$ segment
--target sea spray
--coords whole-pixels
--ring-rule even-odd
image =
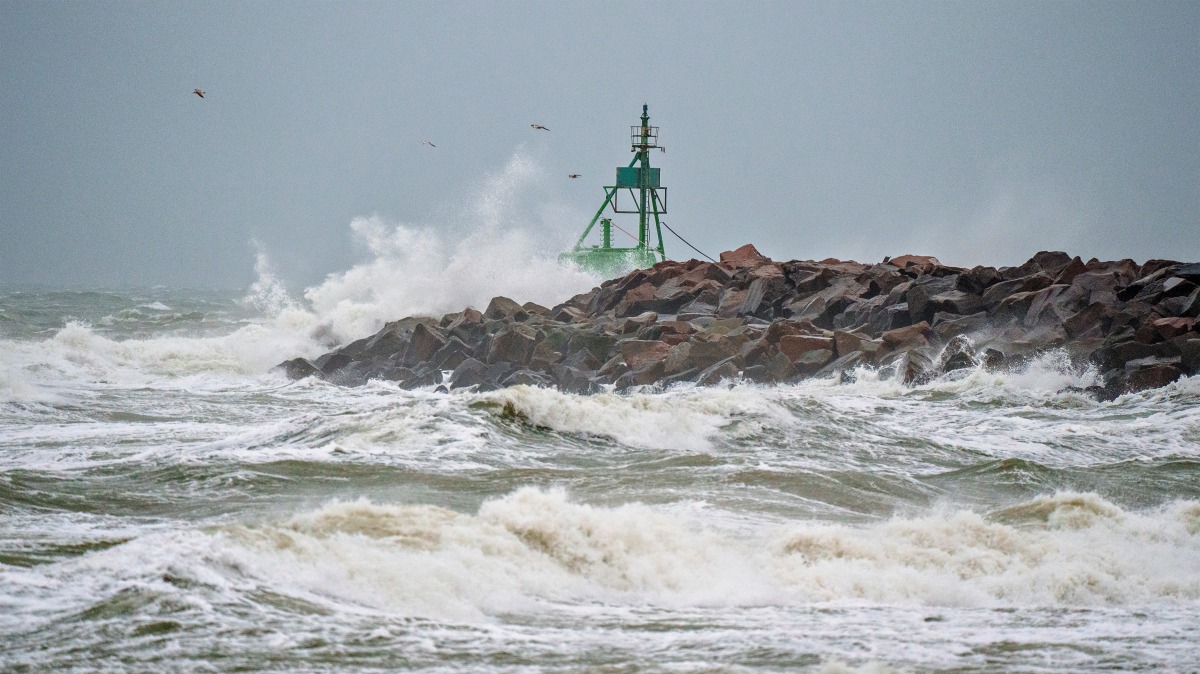
[[[456,220],[425,226],[389,223],[379,216],[354,218],[350,231],[367,249],[371,258],[343,272],[331,274],[321,283],[304,291],[319,324],[325,325],[338,340],[344,341],[369,335],[388,321],[408,316],[436,316],[471,307],[483,309],[493,297],[503,295],[522,303],[531,301],[551,306],[599,284],[601,280],[576,268],[558,265],[556,254],[570,242],[563,239],[563,223],[530,221],[531,213],[539,213],[526,194],[541,178],[541,171],[525,152],[517,152],[501,171],[488,177]]]
[[[299,309],[300,305],[291,297],[282,279],[278,277],[273,264],[261,243],[253,241],[256,250],[254,269],[256,278],[241,301],[242,304],[253,308],[265,316],[276,316],[286,311]]]

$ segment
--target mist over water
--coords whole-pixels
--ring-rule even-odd
[[[958,371],[916,388],[866,368],[845,384],[823,379],[772,388],[741,382],[581,396],[522,386],[485,393],[402,390],[385,381],[347,389],[314,379],[292,382],[270,368],[289,357],[314,356],[403,316],[482,308],[494,294],[552,306],[597,281],[553,263],[558,246],[516,220],[539,169],[520,153],[484,185],[465,216],[474,226],[418,227],[366,216],[350,224],[368,252],[364,261],[300,293],[290,293],[260,250],[256,283],[242,294],[153,289],[0,290],[0,670],[521,671],[989,671],[1190,670],[1200,656],[1200,382],[1195,377],[1102,403],[1077,392],[1096,376],[1052,352],[1009,372]]]

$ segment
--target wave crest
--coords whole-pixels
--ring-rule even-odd
[[[937,513],[858,526],[800,522],[773,529],[737,533],[708,526],[701,516],[639,503],[605,506],[576,503],[561,489],[524,488],[483,504],[474,516],[426,506],[336,502],[276,525],[242,529],[237,537],[256,551],[248,558],[257,573],[373,606],[421,614],[478,617],[543,601],[638,601],[667,605],[751,605],[851,601],[951,606],[1122,605],[1162,597],[1200,599],[1200,538],[1195,533],[1200,510],[1194,502],[1178,503],[1149,512],[1129,512],[1092,494],[1057,494],[1017,506],[1032,511],[1074,511],[1082,507],[1100,513],[1093,520],[1056,528],[1037,523],[1017,523],[969,511]]]

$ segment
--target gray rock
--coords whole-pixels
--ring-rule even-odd
[[[984,302],[980,296],[956,290],[952,290],[930,296],[926,304],[926,308],[922,315],[932,323],[937,313],[950,313],[964,316],[974,314],[984,309]]]
[[[920,350],[910,350],[902,354],[897,365],[897,372],[900,379],[905,385],[920,385],[928,382],[937,376],[938,371],[931,358]]]
[[[521,305],[506,297],[498,296],[491,300],[487,308],[483,313],[483,316],[488,319],[497,320],[508,318],[520,321],[529,315]]]
[[[338,352],[332,352],[321,356],[316,360],[314,364],[321,372],[324,376],[330,376],[354,362],[352,357],[346,353]]]
[[[473,385],[477,385],[484,381],[484,377],[487,370],[487,365],[480,361],[474,358],[469,358],[456,366],[450,379],[450,384],[453,389],[465,388]]]
[[[555,384],[561,391],[579,394],[590,393],[592,389],[591,378],[594,373],[580,370],[571,366],[562,364],[555,364],[551,370]]]
[[[663,361],[659,360],[647,363],[638,368],[627,371],[615,380],[614,385],[617,390],[625,390],[634,386],[645,386],[660,383],[666,374]]]
[[[723,380],[732,379],[738,376],[739,372],[739,368],[734,362],[734,358],[730,358],[719,362],[703,370],[696,379],[697,384],[708,386],[717,384]]]
[[[949,341],[938,358],[937,369],[943,372],[949,372],[954,370],[975,367],[977,363],[974,345],[969,339],[961,336],[956,336]]]
[[[507,362],[523,365],[529,361],[537,340],[537,331],[532,327],[520,324],[511,324],[504,327],[492,337],[485,361],[489,363]]]
[[[402,360],[403,364],[410,366],[427,362],[441,349],[447,345],[447,339],[441,330],[419,322],[413,329],[409,338]]]
[[[321,371],[318,367],[306,359],[298,357],[284,362],[275,367],[284,372],[287,377],[293,380],[303,379],[309,376],[320,375]]]
[[[1196,284],[1200,284],[1200,263],[1190,263],[1181,265],[1175,270],[1174,275],[1188,280]]]
[[[840,382],[853,380],[847,375],[864,363],[863,353],[856,351],[840,356],[835,360],[827,364],[820,370],[816,372],[814,376],[823,378],[832,377]]]
[[[548,387],[553,385],[552,378],[543,373],[527,369],[521,369],[513,372],[505,377],[501,383],[503,387],[519,385],[524,385],[540,387]]]
[[[993,311],[1006,299],[1016,294],[1033,292],[1040,290],[1053,284],[1053,279],[1045,274],[1034,274],[994,284],[986,290],[981,299],[989,312]]]
[[[981,332],[987,329],[991,324],[991,320],[986,311],[981,311],[967,316],[959,316],[942,312],[935,314],[932,327],[937,338],[945,342],[959,335],[967,335]]]
[[[932,321],[934,313],[946,310],[942,307],[937,305],[931,305],[930,300],[936,296],[953,297],[952,292],[962,296],[966,295],[955,289],[956,279],[946,277],[922,276],[915,280],[906,293],[906,297],[910,315],[914,322],[925,321]]]
[[[810,375],[819,371],[827,364],[833,360],[834,353],[832,349],[815,349],[804,352],[792,361],[792,366],[797,374],[806,375]]]
[[[1188,338],[1182,342],[1179,346],[1181,353],[1181,360],[1180,365],[1192,374],[1200,374],[1200,336],[1193,338]]]

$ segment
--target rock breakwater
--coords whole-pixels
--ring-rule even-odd
[[[483,312],[470,308],[440,317],[408,317],[387,324],[377,333],[310,360],[295,358],[279,365],[293,378],[316,375],[347,386],[384,378],[410,388],[440,385],[483,390],[519,384],[550,386],[576,393],[686,382],[709,384],[738,377],[762,383],[784,383],[807,377],[847,377],[860,366],[871,366],[914,385],[962,368],[1014,368],[1040,353],[1061,349],[1077,367],[1092,367],[1098,376],[1089,391],[1102,399],[1169,383],[1180,377],[1200,373],[1200,263],[1081,260],[1062,252],[1040,252],[1020,266],[962,268],[943,265],[933,257],[906,255],[874,264],[835,260],[774,262],[748,245],[722,254],[720,262],[667,261],[607,282],[552,308],[496,296]]]

